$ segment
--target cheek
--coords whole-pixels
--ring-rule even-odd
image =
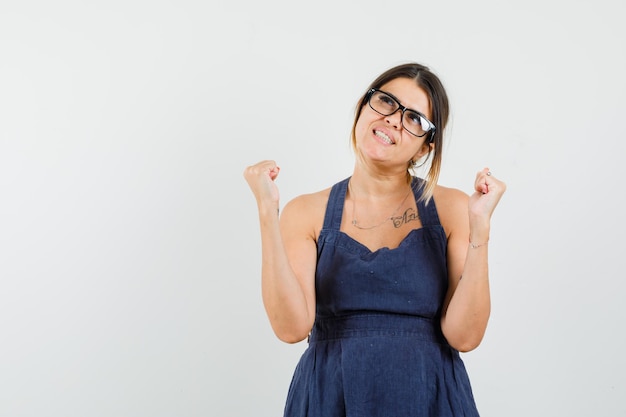
[[[369,132],[370,128],[371,120],[368,120],[368,118],[362,114],[357,121],[357,122],[355,126],[355,132],[357,141],[358,141],[362,138]]]
[[[420,138],[420,142],[421,144],[417,151],[415,155],[416,157],[420,158],[428,154],[429,150],[430,150],[429,146],[424,143],[425,142],[424,140]]]

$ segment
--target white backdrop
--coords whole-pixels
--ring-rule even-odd
[[[486,165],[509,186],[494,217],[490,247],[493,309],[486,337],[479,349],[463,355],[482,416],[626,416],[623,253],[626,228],[622,207],[626,126],[626,33],[622,0],[526,1],[322,1],[305,3],[284,1],[3,1],[0,5],[0,417],[81,416],[280,416],[293,369],[306,344],[286,345],[275,338],[267,321],[260,296],[260,243],[255,202],[241,174],[246,166],[271,157],[283,168],[278,180],[283,204],[298,194],[324,189],[351,173],[354,159],[348,144],[354,104],[372,79],[391,65],[415,60],[430,66],[444,81],[453,105],[441,183],[470,192],[475,172]]]

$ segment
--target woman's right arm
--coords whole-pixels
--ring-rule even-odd
[[[313,325],[315,314],[315,293],[314,280],[316,264],[316,250],[315,235],[311,220],[314,216],[308,215],[313,206],[307,202],[309,196],[298,197],[287,204],[279,219],[279,192],[274,182],[280,170],[274,161],[262,161],[245,169],[244,176],[256,198],[260,224],[262,255],[262,298],[271,326],[279,339],[288,343],[296,343],[306,338]]]

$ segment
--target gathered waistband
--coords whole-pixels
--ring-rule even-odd
[[[309,337],[309,342],[316,342],[326,340],[361,337],[384,336],[396,336],[413,337],[431,342],[447,344],[441,332],[439,319],[432,319],[415,316],[391,314],[374,314],[366,313],[343,316],[322,318],[317,317]]]

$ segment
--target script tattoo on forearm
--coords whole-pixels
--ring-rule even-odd
[[[402,215],[398,216],[391,217],[392,222],[394,227],[397,228],[401,227],[402,225],[415,220],[419,220],[419,213],[412,208],[408,208]]]

